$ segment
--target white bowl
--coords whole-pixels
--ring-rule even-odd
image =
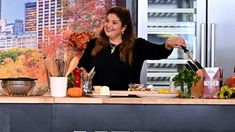
[[[94,93],[99,94],[100,92],[100,88],[103,86],[93,86],[94,92]]]

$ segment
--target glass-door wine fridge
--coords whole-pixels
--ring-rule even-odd
[[[167,38],[177,36],[183,37],[186,41],[187,47],[193,59],[198,61],[204,67],[221,67],[224,74],[224,80],[230,75],[232,74],[235,63],[235,58],[233,54],[234,45],[235,23],[235,18],[231,14],[234,9],[235,4],[235,0],[228,0],[224,1],[218,0],[138,0],[137,9],[138,14],[137,23],[138,23],[137,30],[138,36],[157,44],[163,44]],[[156,87],[169,87],[169,78],[182,69],[183,62],[188,59],[181,48],[173,49],[173,53],[165,60],[146,60],[141,76],[142,82],[147,85],[152,84]],[[160,82],[164,82],[164,85],[158,84]],[[167,64],[163,64],[167,62]]]

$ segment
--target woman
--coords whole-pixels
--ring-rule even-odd
[[[79,62],[78,66],[85,68],[86,71],[90,71],[94,66],[96,73],[92,81],[93,85],[109,86],[110,90],[128,90],[128,83],[139,83],[140,72],[142,67],[143,61],[147,59],[162,59],[167,58],[175,47],[185,46],[185,41],[181,38],[176,38],[168,39],[166,43],[162,45],[154,44],[147,41],[141,38],[136,38],[135,35],[129,10],[125,8],[119,7],[115,7],[110,9],[107,13],[106,19],[102,30],[99,37],[90,41],[87,46],[85,51]]]

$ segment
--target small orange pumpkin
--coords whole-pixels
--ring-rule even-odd
[[[82,92],[83,92],[82,88],[78,87],[71,87],[73,88],[69,88],[67,91],[68,96],[73,97],[81,97],[82,96]]]

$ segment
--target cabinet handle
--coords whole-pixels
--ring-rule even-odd
[[[214,67],[215,65],[215,25],[213,22],[211,25],[211,67]]]
[[[201,57],[200,60],[201,58],[201,63],[202,67],[205,67],[206,65],[206,39],[205,38],[206,36],[205,31],[206,33],[205,24],[203,23],[201,24],[200,25],[200,39],[201,37],[200,42],[201,46],[200,44],[201,52],[200,50],[201,54],[200,52],[201,56]]]

